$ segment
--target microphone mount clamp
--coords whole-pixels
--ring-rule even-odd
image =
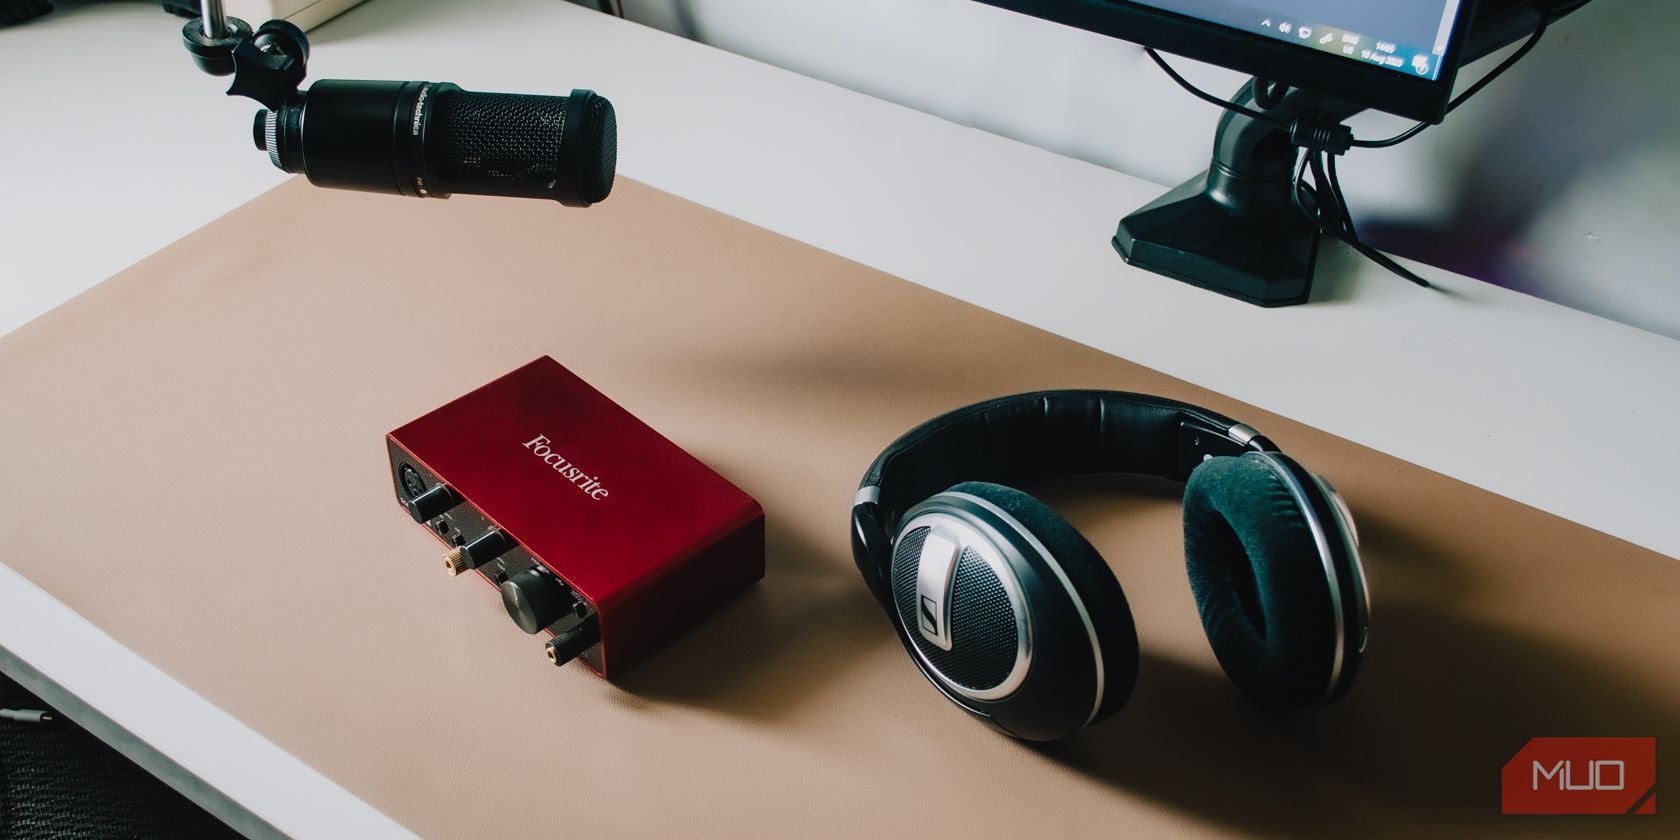
[[[211,75],[234,77],[227,92],[231,96],[242,96],[258,101],[271,110],[301,98],[300,86],[306,76],[309,45],[306,35],[300,28],[284,20],[271,20],[254,30],[245,21],[224,15],[221,0],[202,0],[202,17],[190,20],[182,28],[183,44],[201,70]]]

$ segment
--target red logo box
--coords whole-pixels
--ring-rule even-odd
[[[1656,814],[1656,742],[1655,738],[1532,738],[1502,769],[1502,814]]]

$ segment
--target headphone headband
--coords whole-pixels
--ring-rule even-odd
[[[1199,406],[1150,395],[1106,390],[1053,390],[1007,396],[960,408],[927,421],[899,437],[880,454],[863,477],[855,504],[878,503],[885,522],[895,522],[911,505],[957,483],[973,480],[1010,484],[1062,475],[1105,473],[1142,473],[1184,482],[1205,456],[1238,455],[1245,451],[1276,451],[1276,447],[1252,428]]]

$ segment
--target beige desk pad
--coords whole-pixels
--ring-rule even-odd
[[[1680,717],[1680,563],[629,182],[589,212],[510,200],[415,201],[313,190],[298,180],[264,196],[0,341],[0,501],[8,537],[1,558],[139,653],[401,823],[431,837],[749,836],[954,837],[1298,835],[1677,835]],[[1374,597],[1371,651],[1347,701],[1277,722],[1247,705],[1224,680],[1201,635],[1182,565],[1176,487],[1142,480],[1076,481],[1046,491],[1116,567],[1137,613],[1144,654],[1137,692],[1118,717],[1071,743],[1038,749],[1003,739],[957,713],[914,670],[856,576],[847,547],[847,513],[860,470],[899,432],[942,409],[987,396],[1053,386],[1114,387],[1195,400],[1255,425],[1344,491],[1359,519]],[[617,686],[576,667],[554,670],[480,582],[445,577],[435,543],[393,505],[382,445],[384,432],[540,354],[551,354],[759,498],[769,515],[769,574],[759,586]],[[1658,736],[1659,817],[1500,817],[1499,767],[1533,735]],[[1183,324],[1186,342],[1214,325]]]

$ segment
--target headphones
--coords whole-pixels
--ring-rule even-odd
[[[1117,711],[1133,691],[1140,646],[1127,598],[1107,564],[1079,532],[1035,497],[1005,484],[1071,474],[1140,473],[1184,482],[1185,563],[1205,631],[1217,659],[1239,691],[1264,708],[1281,712],[1334,701],[1348,691],[1367,640],[1369,605],[1351,512],[1330,484],[1302,467],[1254,429],[1193,405],[1153,396],[1121,392],[1062,390],[1008,396],[961,408],[930,420],[895,440],[868,468],[851,510],[853,558],[923,675],[955,704],[1009,735],[1038,742],[1062,738]]]

